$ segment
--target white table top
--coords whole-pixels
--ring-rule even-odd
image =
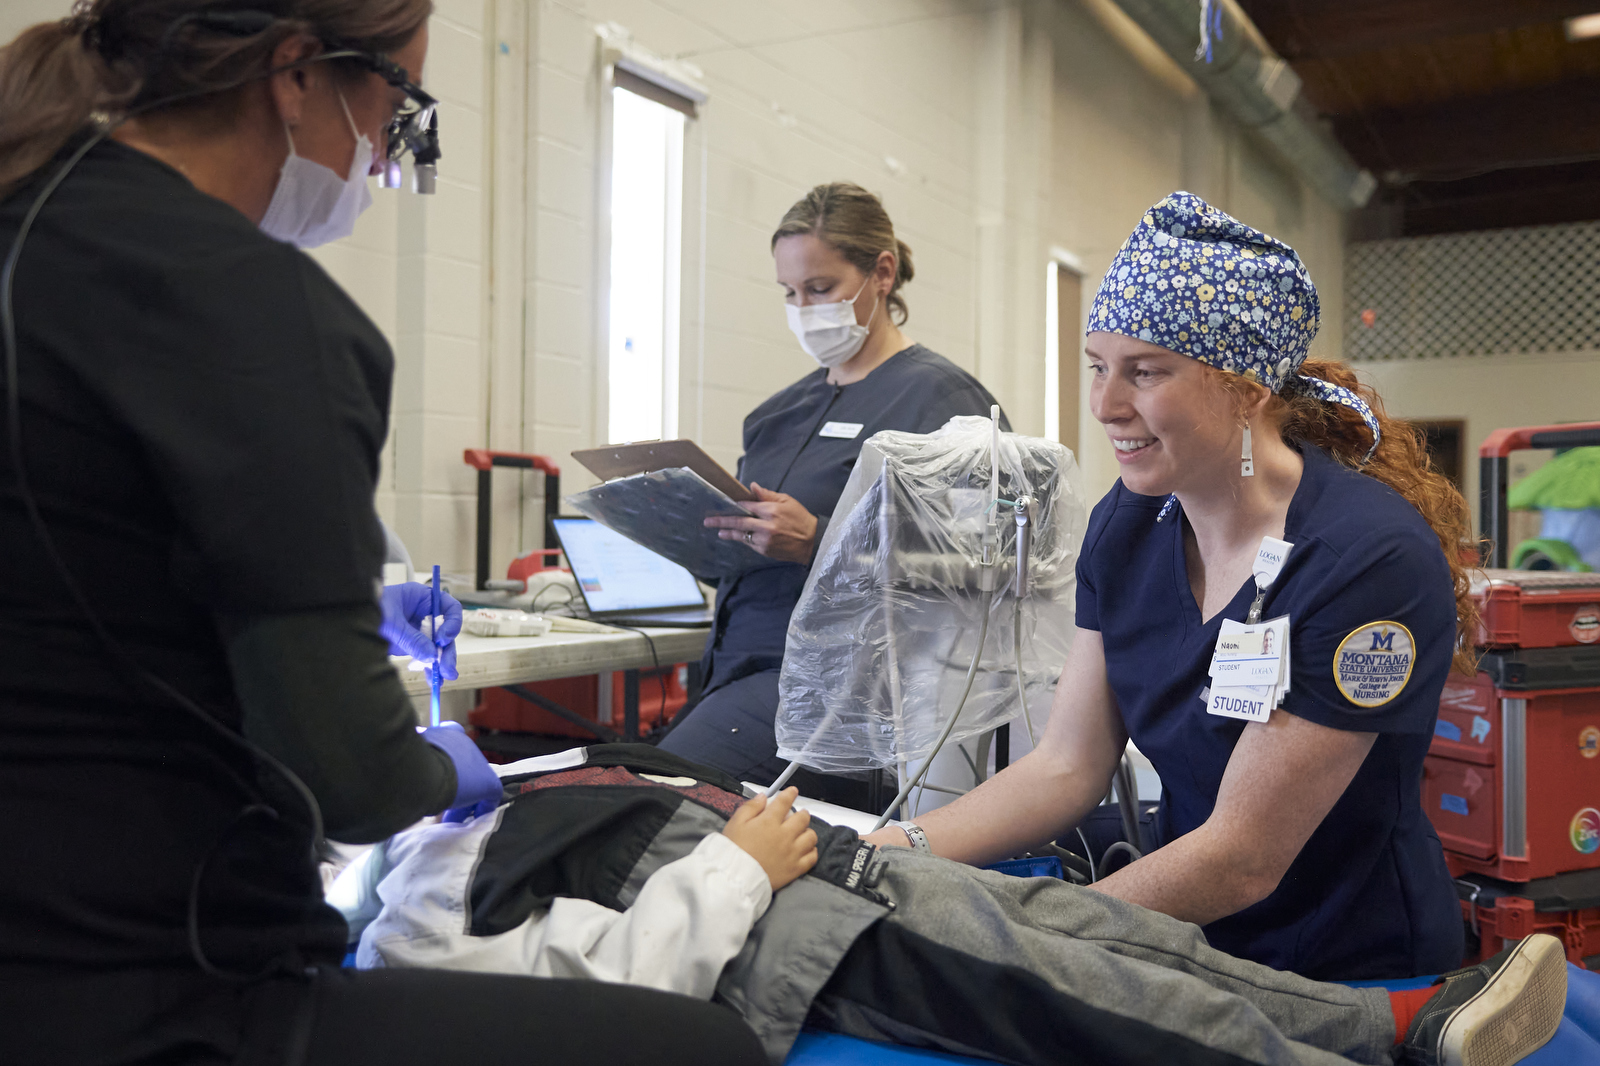
[[[475,689],[611,671],[651,668],[651,650],[643,637],[631,630],[600,633],[553,632],[543,637],[484,637],[462,634],[457,641],[458,680],[443,682],[443,690]],[[703,652],[708,629],[652,628],[644,630],[654,643],[660,665],[699,660]],[[425,672],[409,670],[410,657],[390,657],[409,696],[428,695],[429,689]]]

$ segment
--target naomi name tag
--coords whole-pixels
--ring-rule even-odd
[[[1247,625],[1230,619],[1223,619],[1209,671],[1213,684],[1202,693],[1209,714],[1251,721],[1267,722],[1273,709],[1281,705],[1290,687],[1291,657],[1289,642],[1290,617],[1282,616],[1265,622]]]
[[[850,439],[856,438],[864,427],[864,423],[852,423],[831,421],[824,424],[818,432],[818,436],[827,438]]]
[[[1224,687],[1235,686],[1277,685],[1282,679],[1288,628],[1287,616],[1248,626],[1225,619],[1217,640],[1214,656],[1208,672],[1216,684]]]

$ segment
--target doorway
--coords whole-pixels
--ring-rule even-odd
[[[1082,362],[1081,355],[1082,331],[1082,274],[1058,258],[1052,258],[1047,267],[1045,389],[1045,438],[1065,444],[1076,456],[1079,451],[1079,403]]]

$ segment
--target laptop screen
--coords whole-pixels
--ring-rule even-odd
[[[559,518],[552,520],[562,548],[591,613],[678,607],[700,607],[705,602],[696,580],[687,569],[647,549],[595,521],[585,518]]]

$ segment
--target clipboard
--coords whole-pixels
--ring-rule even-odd
[[[709,484],[735,502],[753,502],[758,498],[694,442],[687,439],[670,440],[611,445],[574,451],[571,456],[604,481],[667,469],[688,468]]]
[[[705,528],[700,520],[709,515],[743,517],[750,513],[689,468],[681,467],[643,472],[608,481],[564,498],[565,503],[580,513],[679,565],[701,578],[730,576],[771,563],[742,539],[721,539],[718,530]]]

